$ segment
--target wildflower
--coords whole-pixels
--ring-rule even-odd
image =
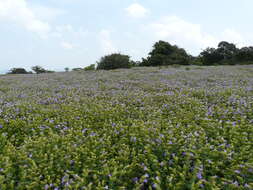
[[[200,180],[203,179],[201,171],[200,170],[197,174],[197,178]]]
[[[155,188],[158,186],[156,184],[152,184],[152,187]]]
[[[235,170],[235,173],[240,174],[241,173],[240,170]]]
[[[131,142],[136,142],[136,137],[131,137],[130,141],[131,139]]]
[[[47,183],[44,188],[46,190],[50,189],[49,188],[49,185]]]
[[[133,177],[133,182],[136,183],[137,183],[139,179],[137,178],[139,177],[135,177],[134,179]]]

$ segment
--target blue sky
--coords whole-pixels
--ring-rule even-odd
[[[155,41],[164,40],[184,48],[191,54],[196,55],[203,49],[209,46],[216,46],[219,41],[226,40],[235,43],[239,46],[253,45],[253,27],[252,22],[253,14],[252,10],[253,4],[253,0],[214,0],[210,1],[204,0],[178,0],[176,1],[164,0],[94,0],[0,0],[0,72],[5,72],[11,68],[16,67],[23,67],[29,70],[30,66],[40,65],[46,68],[59,71],[67,67],[71,68],[80,67],[84,67],[94,63],[103,55],[115,52],[119,52],[130,55],[135,60],[139,60],[147,55]]]

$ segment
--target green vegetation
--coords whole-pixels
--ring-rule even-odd
[[[100,70],[107,70],[123,68],[129,68],[133,65],[131,65],[130,57],[128,55],[124,55],[117,53],[109,55],[108,55],[101,58],[100,61],[97,62],[97,69]]]
[[[149,53],[149,57],[147,59],[143,59],[141,66],[152,66],[171,65],[175,64],[184,65],[188,65],[189,63],[190,58],[189,56],[184,49],[180,48],[179,49],[176,45],[174,46],[173,46],[167,42],[162,41],[158,41],[153,47],[153,50]]]
[[[91,71],[96,70],[95,64],[92,64],[84,68],[85,71]]]
[[[54,71],[47,70],[42,67],[37,65],[38,66],[33,66],[32,69],[36,74],[47,73],[54,73]]]
[[[151,189],[194,190],[199,189],[216,190],[249,190],[253,189],[253,89],[253,66],[221,66],[217,67],[181,66],[168,66],[164,67],[135,67],[131,69],[122,69],[110,71],[82,72],[67,72],[38,75],[8,75],[0,77],[0,190],[38,190],[127,189],[146,190]]]
[[[28,72],[23,68],[13,68],[7,73],[10,74],[27,74],[30,72]]]

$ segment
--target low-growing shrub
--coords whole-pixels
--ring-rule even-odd
[[[85,71],[92,71],[96,69],[95,66],[95,64],[92,64],[84,68]]]
[[[130,59],[131,58],[127,55],[125,55],[118,53],[113,53],[115,54],[108,55],[101,58],[100,61],[97,62],[97,69],[100,70],[109,70],[123,68],[130,68],[132,65]]]

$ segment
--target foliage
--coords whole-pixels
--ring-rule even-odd
[[[253,47],[244,47],[242,48],[238,51],[238,52],[236,56],[236,59],[241,62],[249,62],[253,63]]]
[[[173,46],[167,42],[163,41],[159,41],[154,44],[153,49],[149,54],[148,58],[147,59],[143,59],[142,64],[144,66],[153,66],[170,65],[177,64],[184,65],[188,65],[189,63],[190,58],[189,56],[184,49],[180,48],[179,48],[175,45]]]
[[[129,68],[133,65],[131,65],[130,57],[128,55],[124,55],[119,53],[115,53],[113,54],[107,55],[101,58],[100,61],[97,62],[97,69],[100,70],[109,70],[123,68]]]
[[[69,68],[67,67],[63,69],[66,71],[64,72],[69,72]]]
[[[85,71],[91,71],[96,70],[95,65],[96,64],[92,64],[84,68]]]
[[[47,73],[54,73],[54,71],[47,70],[42,67],[37,65],[38,66],[33,66],[32,69],[36,74]]]
[[[253,112],[253,66],[229,66],[211,67],[183,66],[176,68],[171,66],[162,69],[155,67],[126,69],[115,72],[109,71],[90,72],[86,74],[75,72],[38,75],[18,75],[14,81],[12,76],[1,76],[0,83],[0,190],[27,190],[114,189],[172,189],[176,190],[187,189],[227,189],[232,190],[242,189],[249,190],[253,189]]]
[[[223,60],[223,56],[219,54],[215,48],[208,48],[206,49],[200,53],[200,55],[203,65],[212,65],[217,64]]]
[[[13,68],[7,73],[10,74],[27,74],[30,72],[28,72],[23,68]]]
[[[240,49],[236,48],[236,47],[233,43],[229,43],[225,41],[223,41],[218,44],[218,48],[217,49],[213,48],[208,48],[201,52],[200,54],[200,58],[202,61],[203,65],[214,65],[241,64],[247,62],[249,65],[249,63],[253,63],[253,47],[244,47]]]
[[[72,71],[83,71],[83,69],[81,68],[73,68]]]

